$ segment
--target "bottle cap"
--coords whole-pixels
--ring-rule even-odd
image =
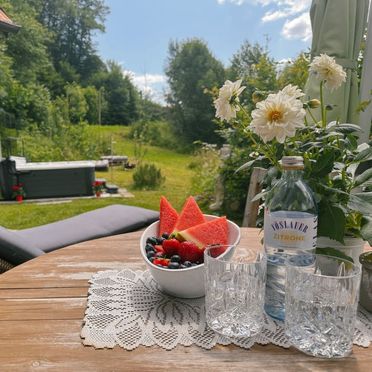
[[[287,170],[296,169],[304,169],[303,157],[301,156],[284,156],[283,158],[282,156],[281,162],[283,169]]]

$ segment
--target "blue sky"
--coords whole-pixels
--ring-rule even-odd
[[[140,89],[145,91],[155,100],[161,102],[163,93],[166,88],[166,79],[164,75],[164,67],[166,63],[168,46],[170,39],[181,41],[193,37],[199,37],[206,41],[214,56],[227,66],[232,56],[245,40],[265,45],[267,38],[270,55],[279,61],[295,57],[300,51],[309,49],[311,38],[311,30],[308,12],[311,0],[105,0],[110,9],[106,22],[106,33],[97,35],[96,42],[99,53],[105,60],[112,59],[122,64],[124,70],[131,74],[134,82]]]

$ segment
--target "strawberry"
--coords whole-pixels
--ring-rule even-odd
[[[170,239],[168,240],[164,240],[162,246],[165,253],[168,257],[178,254],[179,248],[181,243],[176,239]]]
[[[189,241],[185,241],[181,243],[179,248],[178,253],[180,256],[182,261],[189,261],[193,263],[197,262],[198,261],[202,261],[204,249],[200,249],[195,243]]]

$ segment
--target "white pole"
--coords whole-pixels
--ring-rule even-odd
[[[358,140],[358,143],[363,143],[368,141],[371,128],[372,114],[372,47],[372,17],[371,0],[370,2],[369,9],[368,22],[368,26],[366,42],[363,65],[362,69],[361,84],[360,92],[361,102],[370,101],[369,105],[360,113],[359,122],[360,126],[363,131]]]

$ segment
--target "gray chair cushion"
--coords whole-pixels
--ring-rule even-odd
[[[25,238],[17,231],[12,231],[0,226],[0,257],[9,262],[15,265],[20,264],[38,256],[39,256],[45,253],[40,249],[32,242]]]
[[[17,233],[26,241],[44,252],[48,252],[73,244],[102,237],[107,236],[134,231],[150,224],[159,218],[159,213],[146,209],[137,207],[120,205],[112,205],[107,207],[99,209],[53,223],[28,229],[22,230]]]

